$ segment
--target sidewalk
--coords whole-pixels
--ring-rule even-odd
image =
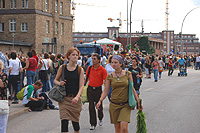
[[[10,104],[9,113],[8,121],[9,121],[25,113],[28,113],[28,109],[30,108],[26,107],[23,106],[21,101],[19,101],[19,104],[11,104],[13,103]]]

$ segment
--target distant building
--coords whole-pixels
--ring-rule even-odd
[[[197,36],[194,34],[183,34],[182,37],[182,46],[180,36],[179,34],[174,34],[174,31],[161,31],[163,32],[155,33],[143,33],[143,34],[138,32],[134,33],[131,34],[131,44],[134,44],[136,40],[137,42],[141,36],[148,36],[149,38],[150,45],[155,48],[155,52],[156,54],[160,54],[162,52],[166,53],[170,53],[173,50],[176,55],[177,51],[179,52],[187,54],[185,55],[195,54],[199,54],[200,52],[200,46],[199,39],[195,37]],[[87,43],[104,38],[109,38],[117,41],[121,43],[125,48],[127,44],[127,33],[120,33],[119,31],[119,27],[108,27],[108,32],[73,32],[73,45],[74,45],[81,42],[82,39],[83,43]],[[130,34],[128,34],[128,45],[130,42]]]
[[[49,52],[50,51],[54,53],[58,52],[64,54],[68,48],[72,47],[72,22],[73,18],[70,13],[71,0],[0,0],[0,48],[4,51],[9,51],[13,49],[13,45],[16,51],[26,53],[32,49],[35,49],[39,53]],[[55,45],[46,45],[53,42]]]

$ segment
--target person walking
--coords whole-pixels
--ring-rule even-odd
[[[33,58],[32,53],[33,52],[28,52],[27,55],[28,59],[26,61],[26,66],[22,69],[25,70],[26,70],[27,84],[30,85],[35,83],[36,81],[35,82],[36,78],[36,73],[37,69],[36,71],[37,66],[37,62],[35,58]]]
[[[153,70],[155,82],[159,81],[158,80],[158,69],[159,65],[158,58],[156,57],[152,64],[153,66]]]
[[[118,55],[114,55],[112,59],[112,66],[115,70],[115,71],[108,75],[106,79],[105,88],[96,106],[97,110],[98,108],[99,110],[103,103],[102,103],[105,98],[108,94],[110,86],[112,86],[111,103],[110,101],[109,110],[111,124],[114,124],[115,130],[116,133],[127,133],[128,131],[128,123],[130,123],[131,107],[130,107],[128,102],[129,90],[129,78],[133,83],[131,72],[123,70],[122,69],[123,61],[122,57]],[[135,90],[133,86],[133,92],[137,103],[139,103],[139,99]]]
[[[113,56],[111,54],[108,58],[108,64],[106,64],[105,68],[107,72],[107,74],[109,74],[115,71],[112,67],[111,65],[111,61]],[[108,96],[109,101],[110,101],[111,93],[112,88],[110,87],[109,93]]]
[[[105,78],[106,80],[107,74],[106,69],[100,65],[100,63],[101,57],[96,53],[95,52],[92,56],[92,59],[93,65],[88,67],[86,74],[86,78],[87,77],[89,69],[90,69],[89,77],[88,78],[89,80],[87,92],[87,96],[89,104],[89,111],[90,121],[91,127],[90,125],[90,130],[94,130],[97,124],[97,120],[95,106],[95,102],[97,103],[99,100],[101,96],[102,90],[102,86],[104,82]],[[101,105],[99,110],[98,111],[99,124],[101,127],[103,123],[102,118],[103,120],[103,106]]]
[[[37,81],[39,77],[38,76],[38,72],[39,74],[38,68],[39,58],[38,58],[36,50],[32,50],[33,59],[34,58],[35,58],[37,63],[36,64],[36,73],[35,80],[33,81]]]
[[[19,72],[22,72],[23,71],[21,63],[19,59],[17,58],[15,57],[17,57],[16,52],[12,52],[11,54],[11,58],[13,58],[9,60],[9,83],[11,86],[8,86],[11,87],[12,85],[13,88],[14,103],[13,101],[12,104],[18,104],[18,101],[17,96],[16,96],[19,90],[18,85],[20,81]]]
[[[140,92],[140,88],[142,81],[143,75],[142,70],[139,66],[138,68],[138,63],[139,63],[137,58],[135,57],[133,57],[132,60],[132,68],[131,66],[128,70],[131,72],[133,80],[135,90],[139,98]]]
[[[4,69],[4,65],[2,61],[0,59],[0,100],[8,100],[7,91],[8,79],[7,74],[2,71]],[[2,115],[1,113],[0,115],[0,133],[6,133],[6,130],[8,118],[8,114]]]
[[[42,88],[42,92],[46,92],[50,90],[49,85],[49,77],[48,73],[49,65],[49,60],[48,62],[49,54],[47,53],[44,54],[44,59],[40,60],[39,71],[39,78],[41,81],[43,85]]]
[[[171,75],[172,76],[174,69],[173,71],[173,66],[172,57],[170,57],[168,64],[168,70],[169,68],[168,75],[169,77]]]
[[[145,62],[145,66],[146,78],[150,79],[151,77],[151,62],[148,56],[147,55]]]
[[[82,104],[81,97],[80,99],[84,86],[84,72],[83,68],[82,68],[77,65],[77,61],[80,56],[80,51],[76,48],[72,47],[67,51],[66,56],[69,62],[67,65],[61,65],[61,66],[58,70],[54,83],[57,85],[65,86],[66,91],[66,95],[63,102],[59,102],[59,110],[61,122],[61,132],[68,132],[68,127],[69,119],[70,121],[71,119],[74,130],[74,133],[80,133],[80,124],[79,126],[80,113],[82,109]],[[64,81],[59,81],[62,74],[64,74]],[[62,73],[62,67],[66,67],[64,69],[64,73]],[[80,70],[80,74],[79,76],[79,72]]]
[[[159,62],[158,60],[159,64],[159,71],[158,69],[159,73],[159,79],[161,79],[162,71],[163,73],[164,62],[163,62],[161,57],[159,57]]]

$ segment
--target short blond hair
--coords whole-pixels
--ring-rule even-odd
[[[4,69],[4,64],[0,59],[0,68],[1,70]]]

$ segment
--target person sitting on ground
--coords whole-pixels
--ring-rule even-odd
[[[42,111],[46,103],[44,99],[44,97],[34,97],[34,96],[36,93],[38,89],[42,88],[43,85],[41,81],[36,81],[34,84],[30,85],[27,86],[24,91],[24,97],[22,103],[25,107],[29,107],[30,110],[28,111]]]

